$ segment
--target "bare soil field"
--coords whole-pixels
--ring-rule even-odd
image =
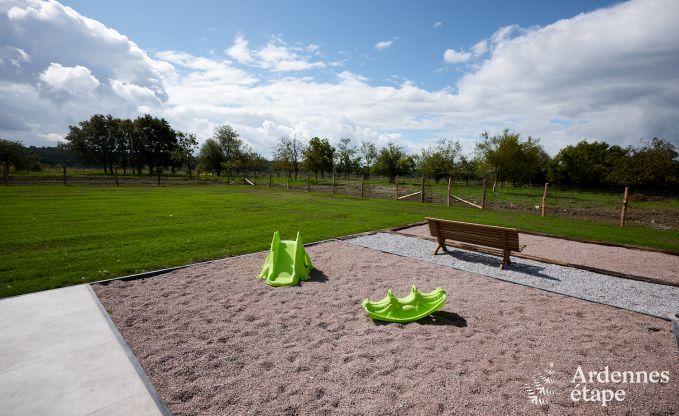
[[[520,253],[565,262],[649,278],[659,283],[667,282],[679,285],[679,256],[663,253],[579,242],[556,238],[520,233],[519,241],[527,247]],[[427,225],[419,225],[399,230],[399,233],[421,237],[431,238]]]
[[[311,280],[296,287],[273,288],[256,278],[267,253],[224,259],[141,280],[92,286],[172,413],[176,415],[326,415],[392,415],[515,414],[594,415],[679,414],[679,361],[670,322],[636,313],[596,304],[340,242],[325,242],[306,248],[316,267]],[[412,283],[425,292],[441,286],[449,293],[446,306],[430,318],[411,324],[380,324],[368,319],[360,304],[364,298],[381,299],[391,287],[397,296],[406,295]],[[584,387],[572,382],[577,370],[602,372],[607,366],[610,371],[670,372],[667,383],[585,383],[588,390],[624,390],[624,400],[607,403],[572,401],[572,392]],[[532,404],[527,387],[544,403]],[[539,393],[540,384],[554,394]]]

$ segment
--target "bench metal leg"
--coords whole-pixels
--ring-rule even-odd
[[[435,250],[433,254],[433,255],[437,255],[440,248],[443,252],[447,252],[447,249],[445,245],[446,244],[440,243],[439,244]]]

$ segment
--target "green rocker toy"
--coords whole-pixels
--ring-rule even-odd
[[[437,288],[429,293],[420,293],[413,285],[410,294],[403,298],[399,298],[394,295],[391,289],[389,289],[386,297],[379,301],[373,302],[367,299],[363,300],[363,307],[370,317],[375,320],[402,323],[415,321],[430,315],[434,312],[443,307],[446,297],[445,289]]]
[[[279,232],[277,230],[274,234],[269,253],[265,261],[261,272],[258,277],[266,280],[266,283],[272,286],[293,286],[298,284],[300,280],[308,280],[310,277],[310,273],[313,268],[310,258],[304,248],[299,231],[295,240],[280,240]]]

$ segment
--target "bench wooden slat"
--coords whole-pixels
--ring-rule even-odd
[[[502,270],[506,264],[511,263],[509,254],[513,251],[518,252],[522,251],[525,246],[520,246],[518,232],[516,229],[455,221],[427,218],[430,232],[432,236],[436,237],[439,245],[433,254],[436,254],[441,247],[445,251],[445,240],[452,240],[476,245],[489,247],[503,250],[503,261],[500,267]]]

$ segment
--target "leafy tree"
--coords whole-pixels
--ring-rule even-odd
[[[223,165],[225,158],[221,144],[216,140],[212,138],[209,138],[201,145],[198,158],[202,169],[206,171],[213,172],[220,176],[223,169]]]
[[[371,142],[363,141],[359,149],[360,154],[363,160],[364,175],[369,178],[371,168],[373,163],[377,157],[377,150],[375,144]]]
[[[474,158],[467,158],[466,156],[462,155],[459,162],[458,167],[459,176],[464,179],[466,184],[469,184],[469,180],[477,177],[476,173],[478,170],[479,163],[478,159]]]
[[[608,181],[622,186],[642,186],[656,188],[676,187],[679,183],[679,154],[675,145],[666,140],[654,138],[639,149],[633,149],[630,155],[623,161],[615,166],[608,177]]]
[[[239,169],[243,161],[244,152],[242,139],[240,141],[238,132],[229,125],[225,125],[215,128],[212,138],[219,142],[222,148],[224,155],[224,159],[223,163],[229,178],[232,176],[232,171]]]
[[[427,149],[423,149],[420,158],[420,168],[423,174],[434,178],[437,184],[443,178],[456,176],[458,166],[456,161],[461,151],[461,146],[459,141],[454,141],[450,139],[440,139],[435,146],[431,146]]]
[[[39,168],[39,158],[35,155],[20,142],[10,141],[11,140],[0,139],[0,163],[6,163],[10,166],[12,166],[17,170],[34,169]]]
[[[393,182],[397,175],[407,175],[411,173],[416,165],[413,157],[407,155],[401,147],[391,142],[389,142],[386,147],[381,149],[375,161],[374,169],[376,173],[388,176],[390,182]]]
[[[357,156],[358,150],[355,146],[350,146],[351,139],[343,137],[337,147],[335,168],[339,172],[345,174],[345,178],[348,178],[350,173],[358,170],[360,163],[360,157]]]
[[[333,170],[333,162],[335,151],[327,139],[321,139],[317,137],[312,137],[307,145],[302,152],[305,168],[312,173],[313,171],[317,179],[319,173],[330,172]]]
[[[84,161],[97,164],[103,166],[106,174],[114,163],[115,138],[109,131],[111,127],[111,121],[104,116],[99,114],[95,114],[88,120],[80,122],[78,126],[69,126],[69,132],[65,137],[67,149],[79,158]]]
[[[167,121],[163,119],[158,119],[147,114],[136,119],[135,124],[139,139],[143,147],[144,154],[144,158],[149,169],[151,175],[156,168],[158,175],[162,167],[171,165],[172,161],[171,156],[173,151],[177,145],[177,139],[176,132],[172,129]]]
[[[563,147],[550,163],[548,178],[549,182],[564,185],[590,185],[597,186],[611,184],[610,175],[614,168],[627,160],[632,148],[623,148],[617,145],[613,145],[600,141],[588,142],[584,140],[575,145]]]
[[[527,140],[520,143],[520,149],[517,160],[514,165],[516,167],[510,171],[510,179],[514,182],[526,183],[531,184],[536,183],[545,182],[550,160],[549,156],[540,144],[539,139],[535,139],[529,136]]]
[[[478,158],[481,162],[480,167],[482,171],[489,171],[493,173],[493,190],[495,192],[498,180],[503,181],[508,177],[513,166],[513,162],[517,159],[520,152],[519,134],[511,133],[506,128],[501,134],[492,136],[487,132],[482,133],[482,142],[476,144],[476,150]]]
[[[243,156],[243,167],[248,170],[256,172],[262,172],[266,171],[269,165],[269,161],[261,155],[253,150],[249,148]]]
[[[287,171],[289,178],[293,172],[294,174],[295,181],[299,170],[299,165],[303,149],[300,141],[296,136],[292,138],[283,135],[280,139],[274,155],[274,163],[282,169]]]
[[[177,145],[172,153],[172,160],[180,165],[186,165],[189,173],[189,177],[192,177],[192,166],[195,159],[194,152],[198,144],[198,142],[194,134],[186,134],[182,132],[177,132]]]

